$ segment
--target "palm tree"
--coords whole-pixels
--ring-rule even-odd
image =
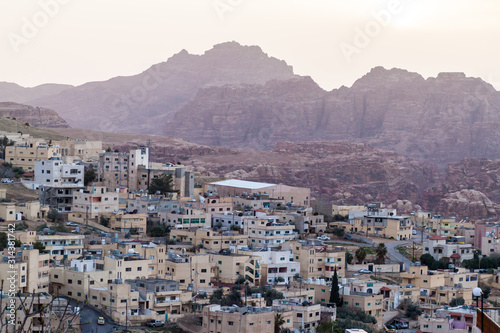
[[[367,254],[366,250],[362,247],[361,247],[357,249],[355,253],[356,261],[357,259],[358,263],[363,263],[364,259],[366,258]]]
[[[386,256],[388,251],[384,243],[379,243],[377,248],[376,249],[376,259],[377,263],[382,264],[385,262],[385,256]]]
[[[285,322],[281,313],[276,313],[275,316],[274,333],[280,333],[282,329],[282,326]]]

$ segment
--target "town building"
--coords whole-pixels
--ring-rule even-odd
[[[423,247],[423,254],[427,253],[433,256],[434,260],[439,260],[443,258],[447,258],[451,264],[458,265],[464,260],[468,260],[473,259],[474,253],[473,249],[471,244],[465,244],[465,242],[457,242],[452,240],[448,240],[440,235],[435,235],[430,237],[424,242]]]
[[[291,250],[293,254],[293,262],[300,262],[300,276],[304,279],[315,279],[324,278],[329,281],[333,276],[336,270],[339,278],[345,277],[345,250],[338,250],[333,247],[325,245],[323,246],[318,246],[306,242],[298,241],[289,241],[282,245],[281,250]]]
[[[307,208],[310,204],[310,189],[306,188],[295,187],[279,184],[264,183],[240,180],[230,179],[211,183],[207,185],[207,192],[217,193],[218,196],[225,197],[230,196],[234,197],[239,196],[245,196],[250,193],[254,193],[266,194],[270,196],[270,198],[276,198],[292,205],[306,206]]]
[[[38,161],[61,157],[58,148],[49,145],[37,139],[30,139],[25,142],[17,144],[13,146],[7,146],[5,150],[5,161],[12,164],[12,166],[21,168],[27,172],[35,172],[35,162]]]
[[[89,186],[84,190],[77,191],[73,192],[73,208],[69,218],[73,221],[83,223],[89,220],[97,221],[100,214],[117,212],[119,209],[118,193],[114,192],[109,192],[106,187],[92,185],[94,186]]]

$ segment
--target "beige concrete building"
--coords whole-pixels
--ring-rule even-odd
[[[283,244],[288,241],[295,239],[294,226],[287,222],[271,222],[265,218],[249,219],[246,229],[247,234],[248,232],[249,243],[252,247],[261,248],[261,247],[268,248],[278,248]]]
[[[383,295],[379,294],[374,294],[359,292],[352,292],[349,294],[345,294],[342,296],[344,300],[344,306],[353,308],[358,309],[366,313],[375,317],[381,317],[383,310]]]
[[[71,157],[76,157],[80,159],[84,162],[98,161],[99,156],[102,152],[102,141],[92,141],[75,139],[71,139],[67,138],[69,139],[53,142],[54,147],[59,148],[59,150],[62,158]]]
[[[247,181],[232,179],[214,182],[207,185],[207,192],[217,193],[218,196],[225,197],[229,196],[233,197],[240,196],[245,196],[251,193],[267,194],[272,198],[276,198],[292,205],[309,207],[310,203],[310,189],[306,188],[294,187],[281,184],[262,183],[258,182]]]
[[[102,216],[109,219],[109,228],[119,232],[130,233],[132,230],[134,235],[145,236],[147,231],[147,214],[129,214],[122,211],[116,213],[106,214],[102,214]]]
[[[247,280],[251,285],[258,286],[261,284],[261,265],[259,256],[239,254],[219,255],[213,255],[213,264],[215,267],[215,279],[220,282],[227,283],[235,283],[238,279],[243,278]]]
[[[59,149],[53,146],[49,146],[44,142],[40,141],[37,139],[31,139],[27,141],[13,146],[7,146],[5,152],[5,161],[12,164],[15,167],[19,167],[28,172],[35,172],[35,161],[46,160],[55,157],[60,157]]]
[[[193,202],[190,201],[189,203],[193,209],[198,209],[202,210],[207,213],[214,214],[221,214],[225,212],[232,214],[233,210],[233,202],[237,198],[225,197],[221,198],[217,196],[195,196],[193,200],[197,200]]]
[[[201,245],[206,249],[214,251],[219,251],[225,249],[230,249],[231,247],[246,246],[248,245],[248,236],[240,233],[231,231],[217,232],[207,228],[195,228],[193,229],[172,229],[170,235],[171,239],[177,242],[186,242],[194,246]]]
[[[169,253],[166,263],[166,278],[179,282],[179,286],[184,289],[188,287],[191,283],[194,291],[202,290],[208,288],[214,276],[212,269],[213,264],[209,254],[197,254],[188,256]]]
[[[307,208],[303,210],[299,210],[296,212],[287,214],[285,218],[290,224],[293,224],[300,234],[305,233],[310,233],[315,234],[324,233],[328,225],[324,220],[324,216],[316,213],[313,213],[312,208]]]
[[[244,333],[274,333],[274,326],[275,312],[263,308],[256,311],[245,308],[225,307],[213,304],[203,307],[203,324],[202,333],[209,333],[239,332]],[[292,319],[292,312],[281,313],[285,322],[282,328],[293,329]]]
[[[49,254],[51,259],[60,260],[64,258],[71,259],[80,257],[83,253],[83,241],[85,237],[84,235],[62,235],[58,234],[56,235],[37,235],[37,241],[42,243],[45,247],[45,249]]]
[[[204,228],[211,228],[211,214],[207,213],[202,210],[194,209],[190,207],[184,207],[177,211],[165,212],[167,211],[162,211],[159,213],[161,221],[165,221],[170,227],[177,229]]]
[[[291,311],[293,314],[293,328],[297,330],[305,331],[310,330],[314,330],[318,326],[321,316],[321,308],[320,304],[306,305],[296,301],[292,300],[273,300],[273,307],[277,307],[281,308],[283,312]]]
[[[70,220],[77,222],[82,222],[87,219],[96,221],[100,214],[117,212],[119,209],[118,193],[114,192],[109,192],[107,188],[100,186],[88,186],[84,191],[73,191],[73,207],[72,212],[69,217]]]
[[[300,276],[304,279],[316,279],[323,277],[329,280],[333,277],[335,270],[340,278],[345,277],[345,250],[337,250],[333,247],[329,246],[316,246],[295,241],[286,242],[282,247],[283,250],[291,250],[293,254],[293,261],[300,262]]]
[[[16,257],[14,262],[7,261],[5,262],[0,262],[0,281],[4,280],[6,285],[8,282],[7,278],[11,276],[12,272],[16,271],[18,275],[15,281],[17,290],[23,293],[40,292],[49,292],[49,254],[40,254],[38,250],[31,249],[23,245],[24,249],[16,253]],[[7,249],[3,251],[5,256],[9,256]],[[13,264],[16,267],[12,267]]]

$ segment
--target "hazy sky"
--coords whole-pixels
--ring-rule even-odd
[[[233,40],[245,45],[258,45],[267,53],[292,65],[296,74],[311,76],[322,87],[329,90],[344,85],[348,86],[375,66],[381,65],[387,68],[398,67],[421,73],[424,77],[435,76],[440,72],[453,71],[465,72],[469,76],[481,77],[500,90],[500,0],[366,0],[95,0],[0,0],[0,48],[1,52],[0,81],[14,82],[28,87],[44,83],[67,83],[76,85],[91,81],[105,80],[115,76],[136,74],[184,49],[191,53],[200,54],[219,43]]]

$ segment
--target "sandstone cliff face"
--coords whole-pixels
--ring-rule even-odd
[[[15,118],[20,121],[29,123],[32,126],[50,128],[62,128],[69,127],[65,120],[60,117],[55,111],[44,108],[36,108],[29,106],[15,103],[5,102],[0,102],[0,117],[6,117]]]
[[[441,185],[436,187],[430,188],[425,192],[422,199],[423,205],[446,216],[454,215],[461,217],[484,218],[500,215],[500,160],[474,159],[467,159],[447,166],[445,179]]]
[[[268,150],[277,142],[287,140],[298,142],[321,140],[355,140],[444,167],[449,163],[468,157],[500,158],[500,132],[495,130],[500,124],[500,93],[494,90],[492,86],[479,79],[469,78],[460,73],[444,73],[435,78],[423,79],[420,75],[397,69],[388,70],[378,67],[360,79],[350,88],[345,87],[325,93],[308,78],[296,78],[283,82],[270,82],[262,86],[248,85],[216,87],[200,91],[193,99],[178,110],[174,118],[165,127],[164,134],[175,135],[196,143]]]
[[[242,46],[234,42],[219,44],[202,55],[192,55],[184,50],[173,56],[165,62],[155,65],[138,75],[114,78],[107,81],[88,83],[50,96],[31,100],[30,104],[48,107],[55,110],[74,127],[80,127],[111,132],[126,132],[156,134],[161,134],[166,121],[171,119],[175,110],[194,96],[200,88],[228,84],[263,84],[270,80],[286,80],[294,77],[292,68],[283,61],[270,57],[257,46]]]

